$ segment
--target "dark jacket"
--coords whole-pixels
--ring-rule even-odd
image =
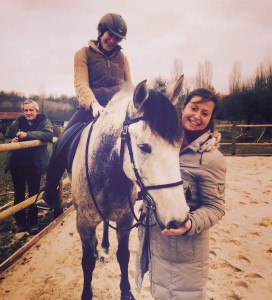
[[[48,142],[52,143],[53,139],[53,128],[50,120],[44,115],[38,114],[37,118],[39,122],[36,131],[28,131],[28,137],[23,141],[35,140],[39,140],[43,142]],[[49,160],[49,154],[47,149],[47,145],[37,147],[33,148],[34,157],[33,158],[34,164],[38,173],[42,174],[46,173]],[[21,116],[11,124],[6,133],[5,137],[7,143],[16,136],[17,131],[18,132],[20,120],[26,117]],[[4,163],[4,169],[5,173],[11,170],[11,164],[14,153],[14,151],[9,151],[6,156]],[[21,150],[14,150],[19,151]]]

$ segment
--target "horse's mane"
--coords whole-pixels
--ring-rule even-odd
[[[149,125],[152,131],[171,143],[172,145],[176,142],[180,142],[182,134],[180,123],[177,112],[175,108],[168,98],[163,94],[157,91],[153,90],[149,90],[149,95],[147,99],[144,103],[142,108],[144,117],[146,121]]]

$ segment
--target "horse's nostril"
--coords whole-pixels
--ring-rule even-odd
[[[179,229],[177,228],[181,227],[181,223],[177,221],[172,221],[168,223],[166,227],[168,229],[172,229],[170,228],[175,229]]]

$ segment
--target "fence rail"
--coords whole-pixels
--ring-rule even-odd
[[[43,145],[47,145],[47,143],[46,142],[42,142],[38,140],[30,140],[32,141],[27,141],[14,143],[0,144],[0,152],[4,152],[18,150],[29,148],[42,146]],[[54,144],[57,140],[57,137],[53,137],[53,142]]]
[[[237,149],[240,147],[255,147],[259,148],[261,147],[266,148],[271,150],[267,151],[267,155],[271,155],[272,153],[271,148],[272,150],[272,144],[270,141],[269,143],[259,142],[260,138],[262,135],[260,136],[257,142],[241,142],[237,141],[238,129],[239,128],[264,128],[263,133],[266,128],[271,128],[272,124],[238,124],[238,122],[234,122],[231,124],[216,124],[216,130],[220,131],[220,129],[228,128],[231,130],[232,134],[231,142],[221,142],[220,145],[223,146],[227,146],[231,147],[231,155],[237,155]]]
[[[23,201],[16,205],[14,205],[11,207],[1,212],[0,213],[0,221],[1,221],[9,217],[22,210],[26,208],[34,203],[37,197],[37,194]],[[67,178],[62,181],[62,185],[63,187],[70,183],[70,182],[69,178]],[[42,198],[43,193],[41,193],[38,198],[38,199]]]
[[[47,145],[47,143],[42,142],[38,140],[33,140],[31,141],[27,141],[14,143],[0,144],[0,152],[14,151],[27,148],[38,147],[43,145]],[[35,195],[23,201],[16,205],[14,205],[5,210],[0,212],[0,221],[1,221],[28,207],[34,203],[37,197],[37,195]],[[67,179],[62,180],[59,185],[59,201],[60,202],[56,203],[56,208],[61,208],[63,203],[63,187],[70,183],[69,178],[65,178]],[[60,127],[56,130],[57,132],[58,137],[59,136],[61,132],[61,128]],[[53,141],[54,144],[56,142],[58,138],[54,136]],[[43,193],[40,193],[38,199],[42,198]]]
[[[261,127],[272,127],[272,124],[248,124],[250,125],[243,124],[239,124],[236,122],[231,123],[233,124],[217,124],[216,127],[223,128],[233,128],[231,127],[236,126],[238,128],[248,128],[252,127],[252,128],[256,127],[254,128]]]

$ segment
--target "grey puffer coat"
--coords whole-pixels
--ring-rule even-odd
[[[43,142],[48,142],[53,143],[53,128],[50,120],[44,115],[38,113],[37,117],[39,121],[39,125],[35,131],[28,131],[28,136],[24,141],[31,140],[39,140]],[[49,154],[47,149],[47,145],[42,145],[44,146],[35,147],[34,158],[34,164],[38,173],[42,174],[46,173],[49,160]],[[21,116],[10,125],[5,136],[7,140],[5,141],[9,143],[11,139],[15,137],[17,132],[19,128],[19,124],[20,118],[24,118],[24,116]],[[4,163],[4,169],[5,173],[11,170],[11,162],[13,155],[14,151],[8,151]],[[15,151],[20,151],[19,149]]]
[[[180,164],[181,176],[184,182],[184,189],[187,202],[190,208],[190,218],[192,222],[192,228],[183,235],[177,236],[164,236],[158,226],[153,226],[150,231],[150,242],[149,247],[150,251],[149,272],[152,296],[156,299],[165,300],[201,300],[205,299],[205,288],[208,276],[209,254],[209,229],[221,219],[224,215],[224,199],[226,168],[226,161],[222,154],[216,149],[210,149],[209,144],[211,134],[208,132],[201,136],[187,147],[181,151],[180,160]],[[140,242],[140,249],[136,261],[136,283],[140,289],[141,284],[140,273],[140,255],[143,242],[144,231],[142,227],[138,231]]]

